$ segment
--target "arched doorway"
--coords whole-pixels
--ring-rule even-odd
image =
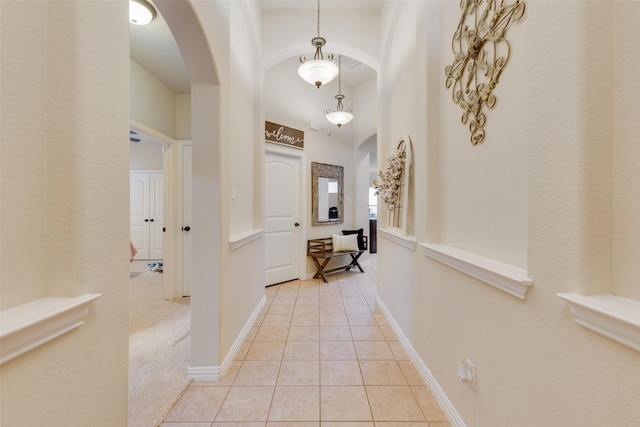
[[[192,235],[193,250],[191,296],[191,343],[190,370],[202,366],[217,366],[219,354],[219,276],[210,272],[219,268],[220,226],[220,186],[210,185],[220,181],[220,172],[217,160],[220,156],[219,113],[220,95],[218,74],[210,44],[201,23],[205,19],[220,19],[207,9],[207,13],[195,10],[201,6],[191,1],[156,0],[154,3],[165,19],[180,50],[192,84],[191,109],[191,132],[193,151],[193,174],[207,179],[194,180],[192,188],[193,194],[193,229],[198,231]],[[180,224],[173,224],[174,229]]]

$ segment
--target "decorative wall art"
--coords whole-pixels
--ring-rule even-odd
[[[385,206],[389,211],[388,226],[397,229],[400,234],[406,234],[407,230],[407,226],[410,168],[412,161],[412,153],[411,140],[408,134],[404,134],[398,140],[395,151],[388,159],[388,164],[387,171],[378,171],[379,181],[373,181],[372,185],[375,189],[375,194],[380,195]]]
[[[399,200],[400,188],[402,181],[404,166],[404,162],[406,158],[406,153],[404,149],[397,149],[387,160],[388,164],[387,171],[378,171],[379,181],[373,181],[372,184],[375,189],[375,195],[380,195],[385,206],[389,210],[394,210]]]
[[[291,128],[267,121],[265,121],[265,140],[268,142],[284,145],[300,149],[304,149],[304,132],[296,129]]]
[[[496,97],[493,92],[510,57],[510,44],[505,37],[508,28],[514,23],[523,19],[526,5],[524,0],[516,0],[510,4],[503,0],[460,0],[462,15],[452,39],[453,63],[445,68],[447,89],[452,88],[452,100],[463,109],[461,120],[463,124],[469,123],[471,144],[475,145],[484,141],[486,117],[483,108],[493,109],[496,103]]]

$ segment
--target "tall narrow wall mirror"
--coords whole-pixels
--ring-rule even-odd
[[[344,222],[343,205],[343,192],[344,168],[341,166],[330,165],[321,163],[312,162],[312,225],[340,224]]]

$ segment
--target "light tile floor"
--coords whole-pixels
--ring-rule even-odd
[[[193,382],[172,408],[161,427],[317,427],[321,424],[334,427],[411,427],[450,427],[446,417],[398,340],[384,315],[376,305],[376,282],[367,274],[347,272],[331,276],[330,284],[317,280],[294,281],[266,288],[267,301],[230,368],[218,382]]]

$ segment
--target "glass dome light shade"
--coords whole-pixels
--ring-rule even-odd
[[[129,0],[129,21],[136,25],[147,25],[155,18],[156,14],[155,9],[147,1],[143,0]]]
[[[347,111],[334,111],[326,114],[327,120],[331,122],[331,123],[340,127],[345,124],[349,122],[354,118],[353,114]]]
[[[337,65],[331,61],[327,60],[309,60],[302,63],[298,68],[298,74],[302,79],[311,84],[313,84],[318,88],[322,85],[331,81],[337,77],[339,73],[339,69]]]

